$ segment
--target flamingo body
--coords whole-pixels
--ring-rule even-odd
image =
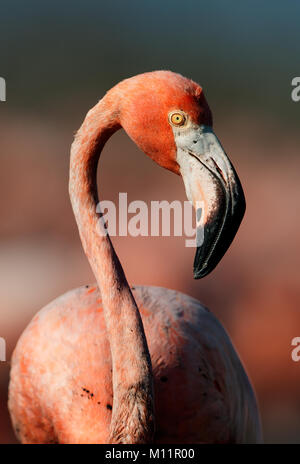
[[[130,288],[123,269],[106,229],[102,215],[99,211],[96,172],[101,150],[111,135],[122,127],[142,151],[159,165],[182,176],[188,197],[195,207],[197,223],[197,243],[193,277],[201,279],[214,269],[230,245],[238,229],[245,210],[244,194],[237,173],[212,129],[212,116],[201,87],[192,81],[170,71],[156,71],[126,79],[111,89],[88,113],[72,144],[70,162],[69,193],[82,244],[97,282],[93,287],[81,287],[62,296],[38,313],[20,338],[13,357],[9,397],[9,408],[16,432],[22,443],[90,443],[137,444],[158,442],[163,443],[235,443],[260,441],[260,426],[256,402],[249,381],[226,333],[215,317],[196,300],[171,290],[151,287]]]
[[[255,442],[260,440],[259,422],[254,395],[244,370],[224,329],[212,314],[196,300],[179,292],[157,287],[134,287],[133,293],[141,314],[151,357],[154,379],[156,422],[155,443],[194,443]],[[48,305],[36,315],[21,337],[13,356],[12,381],[10,387],[10,405],[15,429],[22,443],[106,443],[108,439],[113,400],[111,355],[103,316],[101,296],[98,287],[94,285],[77,288],[63,295]]]

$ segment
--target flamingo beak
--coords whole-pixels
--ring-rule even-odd
[[[204,277],[212,271],[223,257],[233,240],[243,218],[245,210],[245,200],[242,187],[235,170],[210,126],[193,126],[181,131],[174,131],[175,140],[177,147],[177,159],[184,182],[188,199],[192,202],[196,212],[197,233],[196,238],[196,252],[193,271],[195,280]]]

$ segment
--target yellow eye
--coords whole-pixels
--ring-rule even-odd
[[[184,115],[183,114],[178,112],[175,112],[170,115],[170,121],[173,125],[177,126],[181,126],[185,123],[186,119]]]

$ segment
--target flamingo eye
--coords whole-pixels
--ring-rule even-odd
[[[178,112],[174,112],[169,115],[169,120],[171,123],[172,124],[176,126],[180,126],[184,125],[186,121],[186,116],[185,118],[184,114]]]

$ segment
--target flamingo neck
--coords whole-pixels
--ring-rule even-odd
[[[98,201],[96,173],[99,157],[104,145],[108,139],[120,126],[118,119],[118,99],[110,91],[95,107],[90,110],[76,136],[71,149],[69,191],[72,205],[84,250],[89,261],[101,292],[104,316],[106,324],[112,359],[113,379],[113,405],[109,443],[149,443],[153,440],[154,420],[153,384],[151,362],[140,314],[121,265],[108,234],[99,234],[99,227],[103,229],[96,208]]]

